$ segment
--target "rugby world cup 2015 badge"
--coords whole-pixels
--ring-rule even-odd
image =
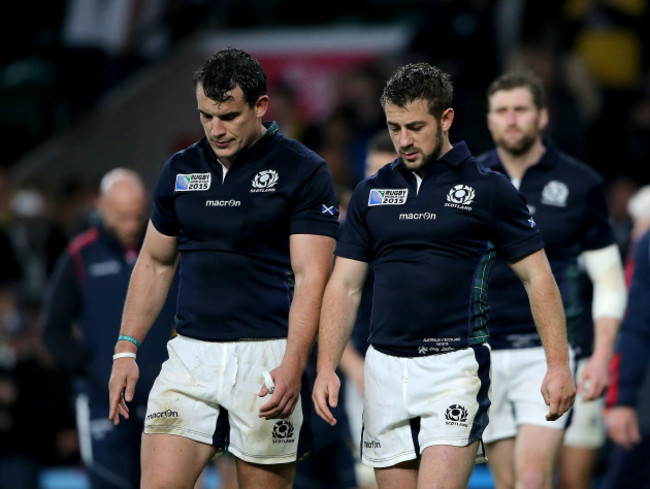
[[[195,173],[191,174],[176,174],[175,191],[201,191],[208,190],[211,185],[211,173]]]
[[[408,189],[371,189],[369,195],[368,206],[389,205],[402,205],[406,203],[408,193]]]

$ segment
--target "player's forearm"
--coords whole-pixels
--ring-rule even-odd
[[[166,299],[175,273],[176,263],[164,265],[153,261],[142,255],[137,262],[132,274],[123,311],[120,335],[129,336],[142,343],[148,332],[161,311]],[[135,345],[126,341],[119,341],[116,346],[116,352],[135,351]]]
[[[318,357],[317,366],[318,370],[324,369],[335,370],[338,366],[346,346],[351,336],[361,296],[361,290],[344,290],[331,283],[325,292],[318,336]]]
[[[543,345],[548,365],[569,365],[569,354],[567,338],[565,313],[558,288],[551,274],[536,276],[527,287],[533,317]]]
[[[608,364],[613,354],[617,335],[619,330],[620,320],[612,317],[601,317],[594,320],[594,345],[592,357],[600,358]]]
[[[328,236],[296,234],[291,236],[290,240],[291,258],[291,265],[295,275],[294,291],[289,314],[289,321],[287,343],[287,347],[282,364],[302,372],[306,367],[310,352],[316,337],[324,292],[326,284],[332,270],[333,256],[335,240]]]
[[[297,282],[294,291],[289,317],[289,327],[286,352],[282,364],[291,365],[301,373],[306,367],[310,351],[313,346],[316,337],[322,301],[323,279],[314,283],[307,281],[301,283]]]

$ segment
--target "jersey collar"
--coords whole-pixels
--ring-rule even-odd
[[[471,154],[467,145],[464,140],[454,144],[451,150],[444,154],[438,161],[447,163],[452,166],[457,167],[461,165],[466,159],[471,157]]]
[[[234,164],[238,165],[252,158],[263,150],[272,138],[278,133],[279,129],[276,121],[270,122],[263,122],[263,125],[266,129],[266,131],[259,140],[258,140],[250,147],[241,152],[238,156]]]
[[[544,138],[543,143],[546,150],[537,164],[541,167],[549,168],[555,166],[557,159],[556,155],[557,153],[557,148],[554,144],[550,139]]]
[[[544,147],[546,148],[540,160],[528,169],[536,167],[541,168],[550,168],[556,165],[557,159],[556,155],[558,150],[554,143],[550,139],[544,138],[543,141]],[[488,167],[494,170],[497,170],[503,173],[506,173],[505,167],[499,157],[498,152],[495,147],[491,152],[490,156],[488,158],[493,158],[493,161],[490,165],[489,159],[486,162]]]

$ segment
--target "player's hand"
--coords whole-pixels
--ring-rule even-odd
[[[127,403],[133,400],[136,383],[139,377],[139,368],[134,358],[119,358],[114,360],[108,386],[109,392],[109,420],[113,421],[116,426],[120,423],[120,416],[129,419],[129,411]]]
[[[336,425],[337,421],[330,411],[330,407],[335,408],[338,404],[338,400],[341,383],[339,378],[334,370],[319,372],[317,376],[312,394],[312,398],[316,412],[322,419],[332,426]]]
[[[570,368],[567,364],[566,366],[555,367],[549,366],[543,382],[541,392],[546,403],[549,407],[549,411],[545,418],[549,421],[555,421],[572,407],[575,400],[576,392],[575,380]]]
[[[260,407],[258,416],[267,420],[274,419],[283,419],[287,418],[292,414],[299,399],[301,384],[301,372],[289,368],[283,365],[281,365],[269,372],[273,383],[273,391],[264,382],[258,394],[259,397],[264,397],[271,393],[271,399]]]
[[[610,383],[609,359],[600,357],[594,355],[588,361],[579,380],[578,393],[582,397],[583,401],[590,401],[601,397],[605,394]]]
[[[604,417],[608,434],[612,441],[621,446],[627,450],[631,450],[635,445],[641,442],[641,437],[638,422],[638,418],[635,409],[629,406],[616,406],[604,410]]]

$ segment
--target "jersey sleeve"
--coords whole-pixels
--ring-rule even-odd
[[[525,197],[502,175],[495,174],[495,190],[492,214],[489,226],[490,239],[494,244],[497,251],[505,260],[511,262],[516,261],[544,247],[544,242],[532,216],[528,210]]]
[[[153,196],[154,203],[150,218],[156,229],[163,234],[170,236],[177,236],[179,233],[179,226],[175,211],[175,176],[172,169],[170,159],[164,166],[154,191]]]
[[[357,186],[352,195],[348,207],[345,220],[342,225],[340,234],[335,251],[335,255],[360,261],[367,262],[371,262],[370,234],[365,222],[364,216],[367,203],[367,188],[362,182]]]
[[[589,187],[585,203],[584,214],[585,218],[578,234],[582,250],[591,250],[600,249],[615,243],[615,238],[609,220],[608,210],[605,193],[602,181],[600,179]]]
[[[336,238],[338,233],[338,217],[339,213],[338,202],[331,174],[325,162],[323,160],[300,186],[293,199],[293,208],[290,220],[290,234],[312,234],[329,236]]]

